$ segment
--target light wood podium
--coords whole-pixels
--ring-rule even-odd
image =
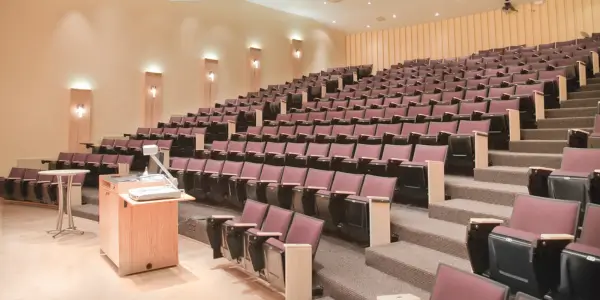
[[[142,182],[134,180],[135,176],[127,176],[123,177],[106,175],[99,179],[99,220],[101,252],[105,254],[117,267],[119,276],[121,276],[174,266],[178,265],[178,202],[194,200],[192,196],[183,193],[183,198],[139,202],[131,199],[127,194],[130,189],[135,188],[164,185],[164,182]]]

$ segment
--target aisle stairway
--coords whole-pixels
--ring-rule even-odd
[[[445,263],[470,272],[470,268],[465,243],[466,225],[471,217],[490,217],[509,220],[515,195],[528,192],[526,185],[528,166],[539,166],[556,168],[560,166],[562,149],[567,145],[567,129],[578,128],[591,130],[600,99],[600,78],[588,79],[588,85],[577,92],[570,93],[568,99],[561,104],[561,108],[546,110],[546,119],[539,122],[538,129],[522,130],[522,141],[511,142],[509,151],[490,151],[490,167],[475,170],[474,177],[446,176],[446,192],[452,199],[433,205],[427,211],[394,204],[392,208],[392,229],[399,237],[400,242],[363,249],[335,238],[323,237],[315,259],[316,282],[323,285],[326,294],[336,299],[355,300],[375,300],[377,295],[411,293],[428,300],[438,264]],[[197,220],[212,214],[237,214],[236,212],[195,203],[180,203],[180,233],[206,243],[205,222]],[[98,220],[97,190],[83,191],[90,204],[73,209],[77,216]]]
[[[426,212],[395,205],[392,210],[393,231],[399,234],[401,242],[367,249],[365,256],[368,265],[424,290],[431,291],[437,265],[441,262],[469,271],[470,267],[466,250],[465,240],[466,226],[471,217],[490,217],[508,220],[511,214],[515,194],[527,193],[527,173],[529,165],[556,168],[560,166],[562,149],[567,146],[567,131],[571,128],[591,130],[600,99],[600,78],[590,78],[587,86],[576,92],[569,93],[568,99],[561,104],[561,108],[546,110],[546,120],[539,120],[537,129],[522,130],[522,140],[511,142],[509,151],[490,151],[490,167],[475,169],[474,178],[446,176],[446,190],[452,199],[440,204],[432,205]]]

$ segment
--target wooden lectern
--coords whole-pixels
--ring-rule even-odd
[[[183,193],[183,198],[139,202],[131,199],[128,195],[128,191],[133,188],[156,186],[161,186],[165,183],[159,181],[149,182],[137,181],[134,176],[121,177],[117,176],[101,176],[99,184],[99,219],[101,251],[117,266],[119,276],[128,275],[178,265],[178,202],[194,200],[192,196]]]

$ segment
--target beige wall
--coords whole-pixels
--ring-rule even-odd
[[[466,55],[480,50],[522,44],[532,45],[581,38],[580,32],[600,32],[600,0],[547,0],[541,6],[530,3],[518,6],[519,13],[506,14],[498,10],[434,22],[399,28],[351,34],[346,36],[346,56],[348,64],[364,64],[373,63],[376,71],[407,59],[424,58],[442,58]]]
[[[69,87],[76,82],[89,82],[93,88],[92,137],[97,140],[103,136],[130,132],[142,124],[142,98],[143,72],[149,65],[156,65],[163,71],[164,85],[164,105],[163,118],[173,114],[195,111],[202,103],[200,64],[205,55],[211,54],[219,58],[218,99],[235,96],[248,90],[249,79],[244,70],[248,46],[262,47],[262,85],[275,84],[291,79],[292,69],[290,43],[292,38],[303,39],[303,73],[345,64],[344,33],[333,31],[313,21],[275,11],[240,0],[207,0],[196,3],[174,3],[167,0],[1,0],[0,6],[0,138],[2,145],[0,160],[0,174],[6,174],[17,158],[34,157],[54,157],[67,147],[68,123]]]

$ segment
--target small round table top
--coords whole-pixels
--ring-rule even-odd
[[[91,170],[81,169],[64,169],[60,170],[51,170],[39,171],[38,174],[43,175],[64,176],[68,176],[80,174],[89,173],[90,171]]]

